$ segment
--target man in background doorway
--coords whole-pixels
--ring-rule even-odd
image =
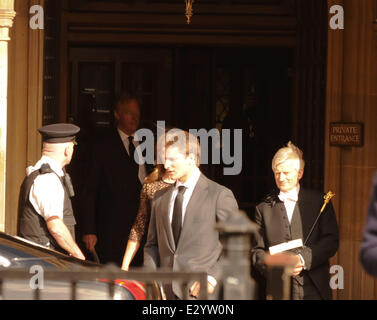
[[[135,132],[138,128],[140,123],[140,109],[138,99],[124,92],[116,101],[114,113],[117,125],[108,137],[96,142],[94,146],[83,199],[84,207],[81,229],[83,235],[82,239],[89,251],[96,251],[101,263],[107,263],[111,262],[121,266],[122,261],[129,234],[138,210],[140,190],[146,174],[146,169],[144,165],[139,165],[134,158],[135,148],[139,145],[135,138]],[[140,266],[143,260],[141,250],[133,260],[132,266]]]

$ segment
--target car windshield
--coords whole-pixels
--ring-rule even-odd
[[[12,237],[7,235],[1,234],[0,239],[0,266],[7,267],[25,268],[29,269],[32,265],[39,265],[45,268],[71,269],[74,265],[76,267],[81,265],[74,259],[59,253],[28,242],[16,237]]]

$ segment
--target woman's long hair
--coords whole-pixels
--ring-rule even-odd
[[[163,176],[165,172],[165,169],[163,164],[156,164],[152,172],[144,179],[144,183],[151,183],[161,179]]]

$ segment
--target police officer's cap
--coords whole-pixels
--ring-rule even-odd
[[[56,123],[58,124],[53,124],[44,126],[38,129],[42,136],[43,142],[54,143],[63,143],[68,142],[75,141],[75,137],[76,135],[80,130],[81,129],[77,126],[72,124],[62,123]]]

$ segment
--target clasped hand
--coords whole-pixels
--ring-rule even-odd
[[[301,272],[304,268],[304,266],[301,259],[299,255],[294,256],[297,257],[297,262],[293,269],[293,273],[292,276],[295,277],[301,273]]]
[[[200,297],[199,296],[200,288],[200,283],[197,281],[195,281],[191,287],[189,291],[190,295],[196,298]],[[207,286],[207,290],[208,294],[212,294],[214,291],[215,287],[211,285],[212,284],[208,282]]]

